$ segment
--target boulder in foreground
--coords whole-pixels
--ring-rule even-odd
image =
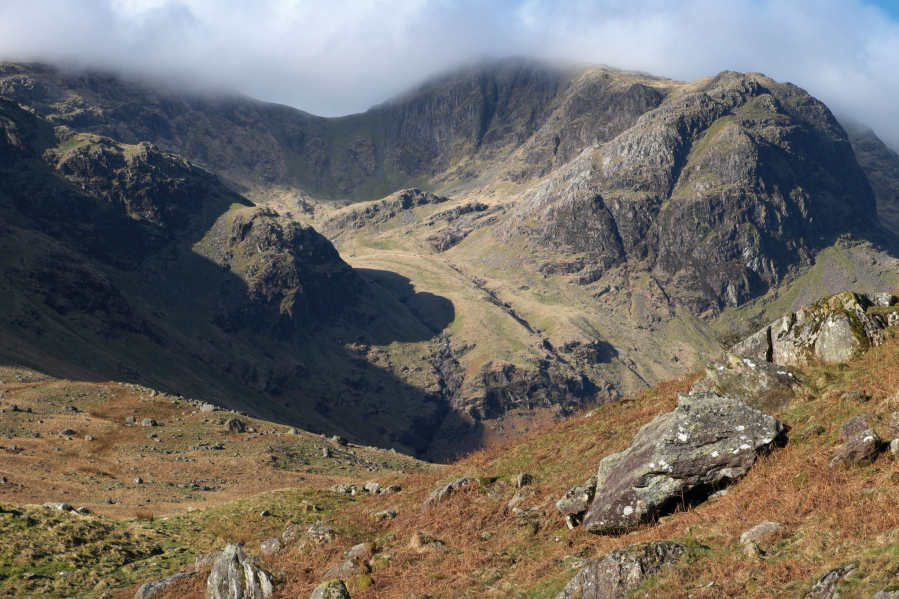
[[[627,546],[610,553],[600,560],[593,561],[580,570],[577,574],[556,597],[556,599],[619,599],[626,596],[645,581],[676,564],[684,554],[684,547],[668,540]]]
[[[856,434],[846,442],[831,459],[829,463],[830,468],[866,467],[875,461],[881,450],[883,444],[878,435],[871,429],[867,429]]]
[[[206,599],[261,599],[270,596],[273,592],[273,588],[270,575],[256,565],[255,559],[246,555],[240,545],[228,544],[215,560],[207,582]]]
[[[351,599],[348,591],[344,583],[339,580],[332,580],[318,586],[313,592],[310,597],[310,599]]]
[[[146,583],[139,588],[135,595],[135,599],[150,599],[165,591],[170,585],[178,581],[192,577],[198,572],[190,571],[188,572],[178,573],[162,579]]]
[[[584,525],[589,532],[600,534],[614,534],[630,530],[659,516],[690,495],[699,496],[743,477],[761,454],[769,450],[784,431],[783,425],[774,418],[748,406],[740,400],[709,392],[692,395],[679,394],[677,408],[672,412],[659,416],[640,430],[626,451],[608,456],[601,461],[596,477],[595,496],[585,516]]]

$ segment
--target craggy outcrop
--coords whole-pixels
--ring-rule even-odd
[[[771,449],[784,430],[783,425],[774,418],[750,407],[738,399],[719,396],[713,392],[693,395],[678,394],[678,407],[672,412],[659,416],[640,430],[626,451],[608,456],[601,461],[596,476],[596,490],[583,521],[586,531],[601,534],[613,534],[633,529],[664,514],[678,502],[700,499],[711,491],[743,477],[761,454]],[[572,513],[573,518],[579,518],[580,514]]]
[[[150,599],[165,591],[173,583],[190,578],[198,573],[195,571],[189,571],[175,574],[158,580],[149,582],[141,585],[135,595],[134,599]]]
[[[694,386],[691,392],[713,391],[721,395],[739,399],[751,407],[769,414],[779,413],[787,409],[795,397],[801,392],[803,375],[787,367],[778,366],[754,357],[745,357],[740,355],[729,353],[725,363],[711,363],[706,368],[706,376]]]
[[[206,599],[260,599],[270,596],[273,592],[272,578],[270,574],[257,566],[254,559],[246,555],[240,545],[229,544],[216,559],[211,570],[207,583]]]
[[[411,188],[396,192],[383,199],[347,209],[330,218],[322,225],[321,230],[324,235],[329,236],[342,231],[359,229],[367,225],[377,225],[385,222],[415,207],[431,204],[438,204],[448,201],[447,197],[441,196],[415,188]]]
[[[852,436],[832,457],[829,463],[830,468],[866,467],[875,461],[883,448],[883,442],[873,429],[866,429]]]
[[[437,505],[446,498],[455,492],[470,485],[478,486],[480,482],[476,479],[472,479],[463,477],[442,485],[433,491],[425,500],[422,504],[421,509],[422,514],[428,510],[428,509]]]
[[[351,267],[341,260],[333,245],[311,227],[279,219],[277,214],[268,209],[250,209],[244,211],[230,212],[219,218],[195,248],[197,252],[240,278],[247,286],[246,294],[222,293],[215,322],[226,331],[235,332],[244,328],[267,333],[276,339],[288,339],[346,311],[353,306],[362,288],[362,283]]]
[[[561,168],[542,186],[516,208],[513,218],[494,231],[504,241],[520,240],[531,247],[552,249],[554,254],[589,255],[590,282],[624,261],[634,265],[643,261],[658,276],[672,306],[683,306],[696,313],[729,305],[738,305],[763,293],[785,275],[790,267],[809,265],[809,255],[821,247],[819,241],[852,228],[865,232],[876,217],[873,191],[855,158],[845,132],[823,104],[792,84],[781,84],[761,75],[724,72],[680,94],[671,94],[608,143],[587,151]]]
[[[875,304],[869,297],[850,292],[846,292],[821,299],[807,308],[787,315],[762,329],[731,348],[730,352],[772,362],[777,365],[801,367],[817,363],[832,364],[850,362],[870,348],[881,345],[883,341],[883,329],[888,323],[886,319],[867,312]],[[885,297],[874,299],[880,303],[895,303],[889,294],[877,294]]]
[[[658,541],[627,546],[612,552],[601,559],[592,561],[580,570],[577,574],[556,597],[556,599],[621,599],[648,580],[677,564],[683,556],[685,551],[681,545],[670,541]]]

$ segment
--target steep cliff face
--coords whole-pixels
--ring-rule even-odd
[[[672,303],[699,313],[727,305],[738,305],[763,294],[792,267],[807,265],[812,253],[828,245],[842,232],[862,230],[876,218],[874,194],[854,156],[846,134],[825,106],[794,85],[777,83],[761,75],[726,73],[691,85],[671,95],[616,138],[565,166],[520,206],[510,222],[496,231],[506,239],[529,238],[532,244],[551,248],[558,254],[586,253],[590,259],[573,265],[570,271],[590,271],[576,280],[586,284],[600,279],[610,268],[626,261],[641,263],[661,276]]]
[[[874,192],[877,204],[877,212],[879,219],[895,232],[899,232],[899,155],[883,143],[869,127],[850,119],[845,119],[845,127],[859,164],[866,174]]]
[[[515,155],[504,177],[526,182],[563,164],[589,145],[605,141],[631,126],[641,114],[662,102],[668,80],[608,70],[552,66],[527,59],[509,59],[485,63],[443,76],[361,114],[327,120],[293,109],[237,96],[201,96],[175,92],[102,73],[68,74],[44,65],[0,64],[0,94],[32,108],[50,121],[133,145],[145,140],[216,172],[237,189],[262,190],[273,185],[297,186],[316,196],[330,198],[376,199],[408,186],[412,180],[446,180],[475,177]]]

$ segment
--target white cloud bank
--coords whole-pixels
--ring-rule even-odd
[[[838,114],[847,114],[872,126],[885,141],[899,150],[899,24],[879,9],[859,0],[467,0],[0,0],[0,57],[15,60],[39,60],[121,70],[231,86],[251,96],[282,103],[327,116],[361,111],[444,69],[479,57],[519,55],[600,63],[686,80],[709,76],[723,70],[760,71],[778,80],[796,83],[826,103]]]

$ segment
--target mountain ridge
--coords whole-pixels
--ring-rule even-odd
[[[81,326],[105,310],[152,344],[173,336],[196,372],[168,389],[198,394],[208,383],[222,402],[313,429],[440,459],[520,433],[531,426],[689,372],[720,350],[724,340],[803,300],[805,287],[823,295],[851,285],[870,293],[896,285],[895,233],[875,220],[890,198],[873,191],[842,128],[827,108],[801,89],[754,74],[726,72],[690,84],[595,66],[557,69],[526,59],[509,59],[443,75],[360,115],[328,119],[244,98],[188,98],[98,74],[62,74],[51,67],[0,64],[0,94],[10,97],[44,132],[44,147],[26,159],[57,168],[98,216],[82,237],[98,246],[92,250],[56,224],[37,229],[106,264],[95,294],[113,304],[71,309],[66,335],[86,335],[101,345],[100,324]],[[170,350],[131,350],[117,371],[163,383]],[[165,183],[165,168],[117,175],[117,167],[146,154],[197,172],[183,184]],[[44,298],[5,322],[19,336],[60,313]],[[117,205],[129,216],[107,235],[96,229]],[[195,198],[215,188],[216,214],[205,214]],[[147,271],[142,265],[142,242],[159,254],[160,263]],[[17,183],[20,197],[47,196],[36,184]],[[191,230],[189,243],[159,243],[185,226]],[[25,202],[4,217],[13,223],[31,208]],[[34,208],[38,221],[57,213]],[[91,369],[86,354],[69,358]],[[114,303],[116,288],[129,310]]]

